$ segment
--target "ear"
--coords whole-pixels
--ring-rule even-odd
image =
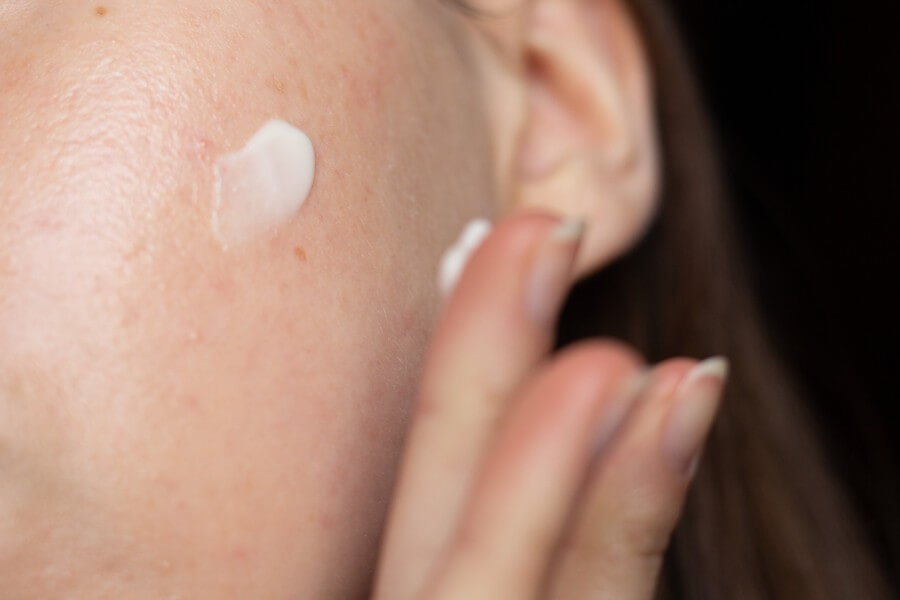
[[[512,211],[540,208],[564,215],[585,218],[588,228],[576,269],[582,276],[613,261],[637,242],[655,216],[659,184],[658,147],[649,65],[636,24],[622,0],[531,0],[520,5],[512,27],[507,20],[505,35],[495,37],[499,50],[505,54],[508,79],[516,79],[520,89],[506,98],[510,106],[524,102],[517,125],[506,132],[515,139],[510,142],[511,180],[507,188]],[[516,34],[508,34],[514,26]]]

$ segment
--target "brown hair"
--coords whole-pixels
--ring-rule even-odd
[[[711,436],[696,480],[664,564],[659,594],[661,598],[720,599],[732,598],[887,599],[886,584],[839,482],[830,470],[799,390],[768,338],[744,268],[703,104],[671,17],[658,0],[630,0],[642,28],[655,73],[659,127],[665,167],[664,194],[660,216],[643,241],[623,260],[576,286],[561,319],[558,345],[598,334],[630,341],[650,362],[681,355],[704,357],[721,354],[731,358],[732,374],[722,412]]]

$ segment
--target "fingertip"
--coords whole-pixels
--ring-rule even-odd
[[[549,213],[537,211],[515,215],[495,224],[483,217],[473,219],[468,222],[454,242],[442,255],[438,271],[438,285],[444,297],[450,297],[459,286],[466,272],[485,270],[476,266],[485,263],[494,264],[497,260],[508,262],[524,255],[540,237],[545,235],[554,227],[561,223],[560,218]]]
[[[438,280],[440,291],[445,298],[452,294],[459,280],[461,275],[472,255],[489,235],[494,227],[486,218],[477,218],[468,222],[460,235],[450,248],[448,248],[442,256],[440,262]]]

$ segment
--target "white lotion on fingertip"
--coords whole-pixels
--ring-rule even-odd
[[[446,297],[452,292],[470,257],[492,230],[492,224],[487,219],[479,218],[471,221],[464,229],[456,243],[444,253],[440,264],[439,283],[442,292]]]
[[[224,248],[229,248],[251,240],[280,227],[290,220],[306,201],[312,186],[315,170],[315,154],[311,140],[303,131],[282,120],[270,120],[239,151],[222,156],[216,163],[214,209],[212,222],[214,233]]]

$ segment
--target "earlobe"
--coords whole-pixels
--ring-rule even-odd
[[[528,108],[519,139],[514,184],[514,210],[537,208],[586,219],[588,228],[577,267],[580,276],[610,263],[635,243],[654,216],[658,184],[657,145],[649,70],[637,28],[620,0],[532,0],[522,17],[525,30],[521,49],[526,66],[522,72]]]

